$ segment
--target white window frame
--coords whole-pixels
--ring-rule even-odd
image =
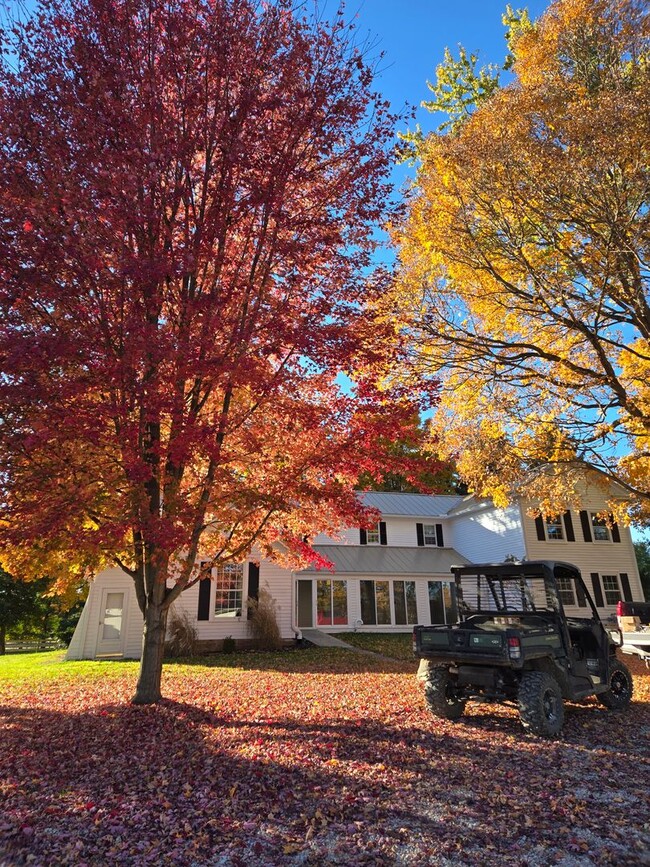
[[[558,595],[563,605],[568,606],[577,607],[577,603],[573,586],[570,578],[566,577],[557,577],[556,580]]]
[[[399,626],[414,626],[419,622],[417,612],[417,585],[414,580],[405,578],[392,578],[390,581],[390,591],[391,607],[392,625]],[[406,623],[397,623],[395,597],[396,599],[395,586],[397,582],[403,584],[403,597],[405,617]],[[413,594],[412,599],[415,603],[415,612],[413,612],[413,620],[409,620],[409,595],[407,589],[407,585],[412,585],[412,590]]]
[[[416,595],[417,593],[417,583],[413,578],[392,577],[380,578],[374,577],[360,579],[359,590],[361,598],[361,583],[365,581],[373,583],[374,623],[364,624],[369,626],[386,627],[407,627],[416,625],[418,621],[417,614],[417,595],[415,596],[416,606],[415,619],[409,622],[409,610],[406,587],[407,582],[413,584]],[[388,584],[389,619],[389,623],[378,623],[377,598],[376,584]],[[404,584],[404,598],[406,618],[407,623],[396,623],[395,598],[395,582],[399,582]]]
[[[214,594],[212,608],[212,615],[214,620],[224,620],[242,618],[244,595],[244,563],[225,563],[212,568],[212,576],[214,587]],[[236,603],[217,611],[217,604],[220,593],[224,593],[227,600]],[[237,580],[235,587],[229,586],[233,572]]]
[[[611,533],[603,518],[598,517],[598,513],[592,511],[590,515],[591,531],[594,542],[608,542],[612,541],[611,537]],[[604,536],[598,539],[597,532],[603,533],[604,530]]]
[[[562,542],[566,541],[564,522],[561,515],[557,516],[549,517],[544,517],[544,524],[546,539],[551,542]],[[551,528],[555,531],[559,531],[559,535],[551,535]]]
[[[621,584],[620,579],[618,574],[601,574],[601,581],[605,605],[605,606],[612,607],[616,605],[619,600],[623,599]],[[615,589],[614,587],[607,588],[606,583],[606,579],[611,579],[615,585]],[[610,601],[610,597],[616,594],[616,598],[614,601]]]
[[[379,521],[375,526],[375,527],[366,531],[366,545],[380,545],[381,541],[380,525]]]
[[[438,547],[437,543],[436,524],[423,524],[423,540],[425,546],[433,546]]]
[[[317,579],[314,586],[315,609],[315,616],[314,621],[318,627],[345,626],[349,624],[349,608],[348,585],[347,579],[333,578],[325,578],[323,579]],[[342,584],[345,595],[345,620],[340,623],[335,622],[334,609],[335,609],[334,598],[334,584]],[[319,599],[319,584],[327,584],[330,603],[330,622],[320,619],[320,614],[318,605]]]

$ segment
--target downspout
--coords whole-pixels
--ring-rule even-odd
[[[297,585],[296,573],[292,569],[291,576],[291,616],[290,625],[296,642],[302,640],[302,633],[296,622],[296,609],[297,595],[296,591]]]

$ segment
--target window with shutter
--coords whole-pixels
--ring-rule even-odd
[[[366,544],[371,545],[375,545],[380,544],[380,528],[378,524],[371,528],[366,531]]]
[[[610,542],[610,532],[606,520],[597,514],[592,512],[590,515],[591,525],[593,540],[596,542]]]
[[[427,546],[437,546],[436,529],[436,525],[423,524],[423,530],[424,544]]]
[[[609,575],[602,575],[602,582],[606,605],[611,606],[615,605],[622,597],[618,576],[611,574]]]

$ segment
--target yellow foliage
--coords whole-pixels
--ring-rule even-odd
[[[650,12],[635,0],[556,0],[535,27],[526,28],[516,37],[515,82],[492,95],[451,135],[431,135],[420,144],[418,180],[405,222],[392,228],[401,266],[389,303],[414,338],[414,375],[441,378],[442,400],[431,427],[442,457],[455,456],[461,474],[477,493],[502,502],[533,472],[537,499],[558,511],[576,494],[571,473],[579,466],[596,467],[629,490],[628,515],[639,520],[650,516],[650,362],[647,252],[650,245],[650,204],[646,170],[650,159]],[[545,463],[556,469],[536,472]]]

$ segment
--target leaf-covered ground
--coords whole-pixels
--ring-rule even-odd
[[[167,664],[164,679],[165,701],[156,707],[129,706],[138,666],[127,663],[59,663],[50,653],[20,664],[12,658],[0,661],[0,865],[211,865],[217,867],[268,867],[272,865],[565,865],[571,867],[650,864],[650,674],[637,660],[630,661],[636,679],[635,700],[629,712],[609,713],[594,702],[568,706],[563,741],[547,743],[524,734],[514,709],[472,704],[461,723],[440,722],[427,714],[413,676],[414,664],[339,650],[314,649],[271,655],[243,654],[205,664]]]

